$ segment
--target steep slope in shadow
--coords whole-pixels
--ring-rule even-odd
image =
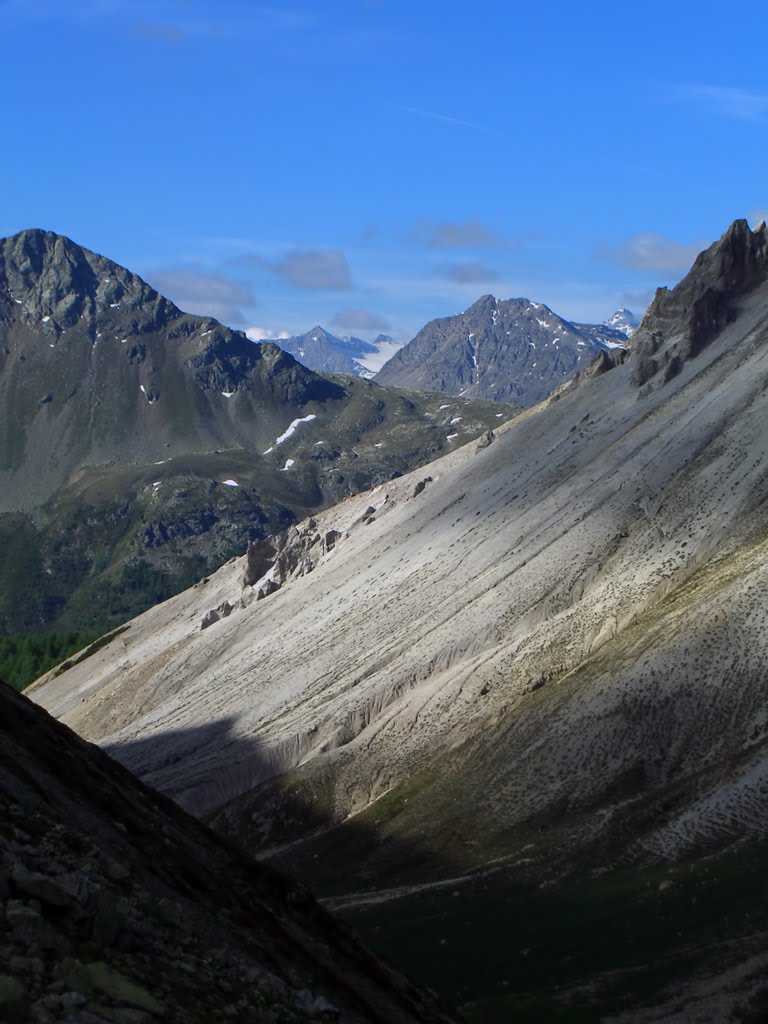
[[[568,873],[553,884],[538,886],[542,858],[551,859],[549,867],[565,867],[552,840],[558,829],[557,815],[536,815],[520,829],[518,856],[490,860],[490,845],[481,869],[473,868],[458,828],[470,835],[475,853],[484,838],[475,831],[485,814],[459,824],[447,815],[438,850],[414,828],[400,835],[387,827],[408,809],[408,795],[401,786],[364,813],[335,826],[318,814],[317,800],[304,806],[296,777],[285,780],[278,809],[271,814],[269,782],[257,789],[251,827],[257,832],[261,821],[285,836],[313,834],[312,840],[287,845],[271,860],[296,872],[312,890],[327,897],[322,901],[363,933],[371,947],[462,1010],[471,1022],[557,1020],[595,1023],[614,1013],[640,1014],[642,1006],[670,1007],[689,995],[700,1017],[716,1005],[723,1011],[759,998],[768,961],[765,942],[768,911],[755,901],[755,878],[768,864],[768,845],[749,843],[734,854],[683,863],[592,874],[570,863]],[[678,794],[660,789],[650,798],[629,803],[624,816],[608,821],[599,852],[609,862],[612,832],[628,828],[636,837],[686,796],[681,783]],[[186,739],[180,731],[114,748],[113,754],[136,767],[174,757],[174,749]],[[187,739],[202,748],[219,741],[228,746],[233,763],[259,756],[255,740],[234,740],[226,719]],[[436,814],[450,806],[432,789]],[[700,796],[705,788],[701,778],[696,782]]]
[[[0,689],[0,894],[4,900],[2,950],[13,977],[3,977],[0,1006],[4,1020],[44,1019],[54,990],[61,1019],[80,1020],[90,1011],[112,1020],[124,1008],[123,1019],[206,1022],[229,1017],[244,1021],[340,1019],[346,1021],[445,1021],[449,1019],[428,996],[370,955],[297,884],[252,860],[135,778],[121,766],[3,685]]]

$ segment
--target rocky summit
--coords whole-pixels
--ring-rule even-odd
[[[0,1019],[7,1024],[49,1024],[55,1020],[75,1024],[188,1024],[230,1020],[252,1024],[337,1021],[346,1024],[449,1022],[433,1000],[368,953],[349,932],[324,912],[301,886],[256,863],[143,784],[102,753],[0,683]]]
[[[659,1021],[730,1020],[759,1007],[767,959],[768,914],[757,896],[767,861],[764,824],[768,810],[768,713],[765,700],[768,556],[768,247],[765,231],[737,221],[673,290],[659,290],[625,358],[607,358],[559,388],[547,401],[428,466],[351,498],[256,546],[193,588],[130,622],[126,631],[68,670],[50,674],[31,691],[34,699],[188,809],[308,881],[410,970],[463,1005],[474,1020],[507,1019],[520,995],[536,1000],[543,1019],[558,1019],[570,1006],[586,1020]],[[496,300],[482,300],[492,319]]]
[[[61,236],[45,231],[26,231],[0,242],[0,541],[5,555],[0,570],[0,635],[57,628],[99,630],[118,623],[217,568],[252,539],[278,531],[319,508],[403,472],[489,430],[500,414],[487,403],[453,403],[462,422],[453,425],[439,398],[386,389],[354,377],[331,378],[310,371],[273,343],[258,344],[212,319],[185,314],[131,272]]]
[[[628,337],[623,325],[576,324],[563,319],[546,306],[523,298],[502,300],[486,294],[460,315],[430,321],[409,344],[394,354],[377,375],[377,382],[444,392],[449,394],[511,402],[524,407],[535,405],[597,357],[615,350],[624,352]]]
[[[627,338],[631,337],[638,327],[640,322],[633,312],[625,307],[622,307],[604,321],[603,326],[615,329],[624,334]]]
[[[71,478],[72,474],[89,467],[128,464],[162,464],[177,455],[235,448],[266,448],[284,425],[287,414],[343,397],[341,386],[307,372],[273,344],[257,345],[213,320],[184,314],[132,273],[60,236],[44,231],[26,231],[0,243],[0,482],[3,511],[41,503]]]

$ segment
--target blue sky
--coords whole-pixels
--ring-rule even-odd
[[[655,2],[627,6],[606,2],[466,3],[419,0],[331,0],[264,5],[233,0],[0,0],[5,145],[0,165],[0,236],[33,226],[55,230],[133,269],[183,307],[259,333],[298,333],[319,323],[337,333],[370,337],[383,330],[405,342],[429,319],[458,312],[484,293],[535,299],[571,319],[602,320],[621,304],[641,311],[656,286],[674,284],[698,252],[739,216],[755,221],[768,207],[768,65],[764,58],[768,21],[764,3]]]

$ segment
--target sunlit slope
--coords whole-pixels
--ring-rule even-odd
[[[329,822],[358,814],[395,787],[408,785],[408,809],[393,828],[416,836],[425,848],[444,845],[444,825],[451,819],[461,831],[470,820],[483,841],[467,854],[472,863],[517,849],[528,822],[557,818],[555,842],[575,853],[592,847],[605,819],[625,804],[723,764],[761,736],[765,658],[760,638],[768,433],[767,286],[758,283],[745,295],[731,289],[728,317],[704,344],[684,318],[665,333],[644,325],[658,365],[639,386],[635,361],[579,382],[500,431],[490,446],[472,445],[429,467],[330,509],[283,539],[282,589],[259,601],[266,580],[244,587],[245,559],[230,563],[210,580],[136,620],[125,634],[78,667],[40,686],[35,697],[89,738],[108,744],[129,766],[200,814],[227,806],[217,820],[258,847],[275,847]],[[665,819],[644,855],[669,854],[722,833],[722,812],[708,825],[691,804],[695,827]],[[659,295],[655,310],[683,300],[684,286],[699,295],[689,277],[677,291]],[[612,857],[636,856],[634,834],[612,845]],[[731,232],[710,251],[710,262],[722,262],[722,247],[735,245]],[[200,629],[207,612],[227,608],[209,628]],[[284,813],[289,791],[305,811]],[[662,369],[687,345],[672,374]],[[736,799],[730,783],[721,799]]]

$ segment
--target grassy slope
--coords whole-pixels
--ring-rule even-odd
[[[306,424],[269,455],[240,449],[177,456],[161,464],[105,467],[83,470],[42,508],[30,513],[0,514],[0,542],[4,550],[5,570],[0,575],[0,635],[80,629],[101,633],[187,587],[245,549],[250,539],[279,531],[319,509],[429,461],[456,444],[468,442],[515,410],[493,403],[451,403],[451,409],[439,410],[446,397],[383,389],[356,378],[349,383],[349,398],[313,423]],[[458,408],[463,416],[462,428],[447,426]],[[455,441],[446,441],[448,431],[461,430]],[[223,486],[226,479],[237,479],[239,487]],[[295,460],[289,471],[283,471],[287,458]]]

